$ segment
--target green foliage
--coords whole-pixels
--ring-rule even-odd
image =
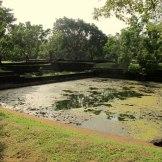
[[[156,69],[161,57],[162,53],[162,23],[158,21],[160,20],[159,17],[162,13],[161,7],[162,3],[161,0],[154,0],[156,1],[148,0],[144,1],[138,0],[113,0],[115,1],[110,0],[106,0],[105,4],[100,8],[95,9],[94,18],[98,18],[102,16],[107,17],[114,15],[119,19],[125,21],[129,26],[125,29],[122,30],[118,40],[113,41],[110,39],[107,43],[104,49],[110,58],[113,58],[114,54],[116,59],[122,64],[128,67],[133,60],[137,61],[143,70],[142,71],[148,72]],[[118,46],[118,48],[115,47]]]
[[[143,34],[143,38],[142,42],[143,47],[139,54],[138,55],[137,59],[141,67],[145,69],[146,72],[149,72],[155,70],[158,66],[158,64],[160,60],[160,56],[162,53],[162,23],[155,24],[153,23],[149,23],[146,28],[147,29]]]
[[[9,9],[2,6],[2,2],[0,0],[0,38],[1,38],[5,35],[6,31],[10,26],[13,21],[15,21],[15,19],[12,13],[10,12],[13,11]]]
[[[140,23],[138,21],[137,17],[132,17],[131,20],[131,25],[125,29],[124,28],[121,32],[120,39],[121,52],[119,57],[120,62],[127,65],[128,67],[130,63],[131,63],[133,59],[136,60],[138,55],[143,47],[142,44],[142,34],[141,36],[142,31],[142,27]]]
[[[63,58],[66,54],[66,51],[63,50],[63,45],[64,43],[62,33],[57,32],[53,32],[51,36],[49,37],[47,41],[41,44],[39,54],[41,58],[44,58],[50,60],[50,61],[59,59]]]
[[[155,55],[149,53],[145,50],[143,50],[141,54],[138,58],[139,65],[141,66],[143,73],[148,73],[153,71],[157,69],[158,65],[157,58],[156,59]]]
[[[107,59],[121,65],[126,68],[133,68],[130,64],[135,60],[139,65],[143,71],[148,72],[156,69],[162,57],[162,24],[159,20],[159,16],[162,12],[161,7],[162,2],[159,0],[148,0],[144,1],[136,0],[106,0],[105,5],[95,10],[95,18],[102,16],[109,17],[114,14],[118,19],[125,21],[128,25],[128,27],[122,30],[121,33],[114,36],[108,36],[108,37],[93,24],[86,23],[82,20],[78,19],[77,20],[64,17],[56,20],[51,34],[49,29],[43,30],[42,25],[33,25],[29,22],[13,25],[12,23],[15,19],[10,9],[3,7],[0,0],[0,64],[2,59],[7,60],[17,61],[42,58],[50,60],[82,60]]]
[[[118,35],[114,36],[109,36],[107,42],[104,47],[103,49],[105,54],[105,58],[110,61],[116,62],[117,64],[118,60],[118,56],[120,52],[120,42],[118,38]]]
[[[98,18],[102,16],[107,17],[114,15],[119,19],[124,21],[128,23],[130,23],[130,20],[132,16],[138,16],[141,21],[146,23],[150,20],[153,19],[157,20],[161,12],[161,4],[162,4],[161,0],[123,0],[106,0],[105,4],[101,7],[99,8],[95,8],[94,13],[94,18],[98,19]]]
[[[11,27],[12,26],[12,22],[16,20],[15,19],[12,13],[11,14],[11,10],[2,6],[2,2],[0,0],[0,62],[1,62],[11,49],[10,50],[11,46],[10,48],[10,42],[7,34],[6,34]]]
[[[48,33],[49,30],[45,30],[44,32],[42,25],[31,25],[31,23],[29,22],[24,23],[26,24],[21,23],[17,25],[12,26],[12,27],[9,34],[12,45],[12,50],[8,58],[9,59],[16,61],[20,60],[33,59],[39,58],[38,52],[41,44],[46,41],[46,37]]]
[[[102,57],[103,51],[103,47],[106,42],[107,37],[93,24],[92,25],[84,22],[83,20],[77,19],[79,20],[69,19],[65,17],[59,19],[55,22],[53,30],[53,34],[49,41],[48,46],[49,44],[50,48],[49,54],[51,52],[59,58],[73,60],[86,60],[90,59],[92,60],[97,57]]]
[[[139,64],[135,64],[131,63],[128,68],[128,71],[131,73],[135,74],[139,74],[140,72],[140,68]]]
[[[106,45],[105,44],[104,50],[111,59],[115,56],[116,60],[118,60],[118,62],[126,67],[129,67],[130,63],[131,63],[135,60],[140,66],[142,70],[142,73],[148,73],[151,71],[155,70],[158,66],[158,64],[162,55],[162,23],[148,23],[145,28],[145,31],[142,24],[138,21],[137,17],[132,17],[130,26],[122,30],[120,35],[113,37],[109,36],[109,38]]]

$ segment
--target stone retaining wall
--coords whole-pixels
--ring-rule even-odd
[[[27,78],[23,77],[16,76],[12,77],[0,78],[0,89],[16,88],[20,87],[38,85],[52,83],[58,82],[62,82],[66,81],[82,79],[95,77],[106,78],[128,79],[130,80],[149,81],[151,81],[162,82],[162,71],[157,71],[151,74],[147,75],[134,75],[122,69],[94,69],[93,71],[83,72],[72,74],[61,75],[53,76]]]

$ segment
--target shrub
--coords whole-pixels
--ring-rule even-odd
[[[128,71],[131,73],[135,74],[139,74],[140,72],[140,68],[139,64],[135,64],[131,63],[128,68]]]

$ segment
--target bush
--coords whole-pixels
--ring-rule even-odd
[[[131,73],[135,74],[139,74],[140,72],[140,68],[139,64],[135,64],[131,63],[128,68],[128,71]]]
[[[149,53],[148,51],[144,50],[142,52],[138,57],[138,61],[140,66],[146,74],[154,72],[158,67],[158,56],[156,52],[154,53]]]

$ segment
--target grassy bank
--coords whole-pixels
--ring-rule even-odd
[[[158,162],[162,161],[162,149],[154,147],[149,145],[141,144],[133,144],[120,141],[116,141],[108,138],[102,138],[101,136],[90,133],[81,132],[74,129],[70,129],[66,126],[56,123],[44,121],[36,119],[7,111],[4,109],[0,108],[0,155],[1,159],[0,160],[5,162],[14,161],[18,162],[21,161],[29,161],[33,162],[37,161],[41,162],[50,161],[59,161],[64,162],[73,161],[82,161],[80,162],[89,161],[128,161],[140,161],[142,162],[147,161]]]

